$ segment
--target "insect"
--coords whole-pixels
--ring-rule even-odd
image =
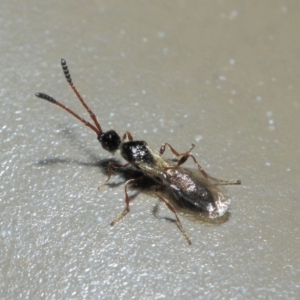
[[[72,115],[96,133],[98,141],[101,143],[102,148],[113,154],[119,149],[121,156],[128,162],[123,165],[115,162],[108,163],[108,178],[99,188],[107,184],[115,170],[121,168],[125,168],[129,166],[140,172],[140,177],[130,179],[124,184],[125,198],[125,208],[117,218],[110,223],[112,225],[121,220],[129,211],[129,205],[130,199],[127,192],[128,186],[140,183],[149,178],[153,180],[154,184],[152,188],[154,195],[165,204],[174,215],[176,223],[188,244],[192,243],[183,227],[176,211],[174,207],[171,203],[161,192],[168,193],[176,205],[190,211],[205,215],[209,218],[214,218],[221,217],[228,209],[230,200],[222,187],[224,185],[237,185],[241,184],[241,180],[231,181],[220,180],[212,177],[207,173],[204,170],[190,152],[194,148],[193,144],[188,151],[181,153],[177,152],[169,143],[163,143],[158,152],[149,147],[146,141],[134,140],[130,132],[126,131],[122,138],[113,130],[103,131],[95,115],[85,102],[73,83],[66,61],[61,58],[61,66],[67,81],[81,103],[89,114],[94,124],[87,121],[70,109],[47,94],[41,93],[35,93],[37,97],[48,101],[60,107]],[[190,157],[198,167],[197,173],[181,166]],[[168,159],[163,156],[167,146],[175,156],[179,158],[176,163]]]

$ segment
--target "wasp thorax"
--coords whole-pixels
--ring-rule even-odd
[[[122,157],[127,161],[131,163],[137,163],[135,164],[142,163],[149,163],[149,164],[154,162],[154,159],[150,149],[148,147],[146,142],[144,141],[128,141],[130,142],[123,143],[121,144],[120,149]]]
[[[117,133],[113,130],[109,130],[109,131],[100,134],[97,138],[101,144],[104,149],[112,153],[113,153],[117,150],[118,150],[121,143],[121,139]]]

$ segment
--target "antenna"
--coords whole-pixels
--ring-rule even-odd
[[[73,90],[76,95],[82,104],[88,112],[91,118],[94,122],[96,126],[100,133],[102,133],[103,132],[99,123],[95,115],[87,105],[80,94],[77,89],[74,85],[66,62],[62,57],[61,61],[61,65],[66,79],[70,86]]]
[[[95,115],[87,105],[80,94],[77,89],[74,85],[66,62],[64,59],[61,59],[61,65],[66,79],[72,89],[78,98],[89,114],[91,118],[95,124],[95,126],[81,117],[63,104],[56,100],[52,97],[46,94],[42,93],[36,93],[35,96],[42,99],[50,102],[60,107],[65,110],[83,123],[94,131],[95,131],[98,136],[102,134],[103,134],[103,132],[99,123]]]
[[[100,131],[93,125],[84,119],[67,107],[61,103],[56,100],[52,97],[46,94],[42,93],[36,93],[35,96],[39,98],[43,99],[52,103],[59,106],[68,112],[83,123],[97,133],[98,137],[101,133],[102,135],[102,131]]]

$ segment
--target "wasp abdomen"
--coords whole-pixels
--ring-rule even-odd
[[[210,210],[214,203],[214,199],[212,193],[203,185],[197,181],[193,179],[190,175],[184,172],[179,172],[175,169],[171,169],[166,172],[170,175],[169,181],[171,190],[173,191],[173,195],[176,201],[181,207],[189,209],[195,211],[199,211],[206,212]]]

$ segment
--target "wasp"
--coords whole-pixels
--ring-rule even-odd
[[[85,109],[87,110],[93,123],[87,121],[70,109],[47,94],[41,93],[35,93],[36,97],[46,100],[62,108],[96,133],[98,139],[103,149],[114,155],[116,151],[120,151],[121,156],[126,160],[126,164],[120,164],[116,162],[108,162],[108,177],[105,181],[99,188],[107,184],[115,170],[122,168],[130,167],[139,172],[140,176],[126,181],[124,185],[125,197],[125,207],[120,215],[110,223],[113,225],[122,219],[129,211],[129,205],[130,199],[128,195],[128,186],[137,184],[150,178],[154,184],[151,188],[155,196],[166,205],[169,210],[174,214],[176,223],[188,244],[192,243],[183,227],[175,208],[171,201],[163,195],[167,193],[173,201],[175,205],[192,212],[201,214],[209,218],[215,218],[220,217],[226,213],[230,204],[230,200],[222,186],[227,185],[241,185],[241,180],[231,181],[222,180],[211,177],[200,165],[191,153],[194,146],[193,144],[187,152],[180,153],[173,148],[169,143],[163,143],[158,152],[148,146],[147,141],[134,140],[131,133],[127,130],[121,139],[118,133],[114,130],[103,131],[95,115],[84,100],[73,83],[66,61],[61,58],[61,66],[65,77],[68,83]],[[198,171],[188,169],[181,167],[190,157],[197,166]],[[176,162],[163,156],[167,146],[178,159]]]

